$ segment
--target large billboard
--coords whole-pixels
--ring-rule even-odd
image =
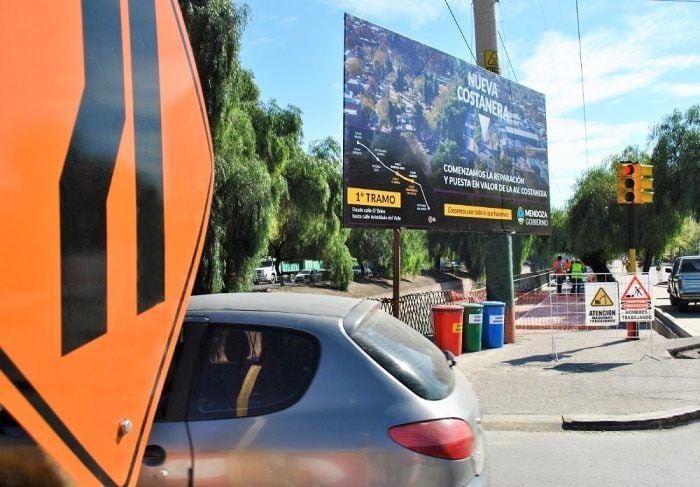
[[[379,228],[405,228],[485,232],[514,232],[530,234],[551,234],[551,225],[545,106],[544,95],[478,67],[353,16],[345,14],[344,110],[344,225],[350,227]]]

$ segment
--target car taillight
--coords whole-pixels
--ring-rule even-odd
[[[401,446],[419,453],[434,457],[453,460],[468,458],[473,452],[474,436],[471,428],[467,422],[456,418],[441,419],[400,425],[389,428],[388,432],[390,437]]]

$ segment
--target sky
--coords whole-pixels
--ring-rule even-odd
[[[578,0],[578,13],[575,0],[500,0],[496,5],[501,76],[545,94],[546,102],[551,207],[563,208],[575,189],[575,182],[584,172],[631,145],[650,152],[649,136],[653,127],[676,110],[684,111],[700,101],[700,1],[604,0]],[[281,106],[293,105],[301,109],[305,143],[331,136],[342,142],[344,13],[348,13],[476,65],[472,4],[469,0],[259,0],[247,0],[252,13],[243,35],[241,59],[244,68],[252,71],[264,102],[275,100]],[[446,4],[451,7],[456,23]]]

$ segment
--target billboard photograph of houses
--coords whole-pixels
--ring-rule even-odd
[[[476,66],[353,16],[345,14],[343,160],[344,182],[344,224],[349,227],[404,228],[486,232],[550,233],[550,204],[545,105],[544,95]]]

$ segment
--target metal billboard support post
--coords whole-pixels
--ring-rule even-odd
[[[393,228],[393,246],[392,250],[393,254],[393,288],[392,311],[393,316],[400,320],[400,283],[401,261],[401,231],[397,228]]]
[[[504,343],[515,343],[515,320],[512,260],[512,236],[508,233],[498,233],[487,236],[486,244],[493,259],[487,259],[486,266],[486,274],[488,298],[505,302]],[[474,0],[473,5],[476,43],[476,57],[477,65],[500,75],[500,64],[498,60],[498,46],[495,11],[495,0]]]

